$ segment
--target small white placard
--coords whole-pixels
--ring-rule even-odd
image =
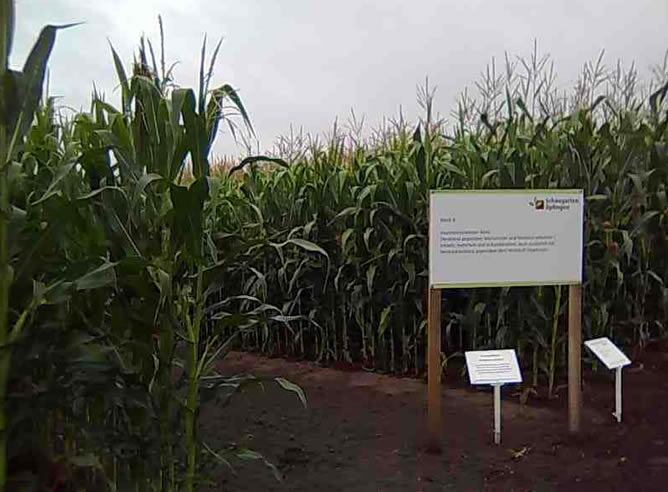
[[[517,383],[522,382],[522,377],[515,350],[509,349],[499,350],[469,351],[465,352],[466,363],[471,384],[494,384]]]
[[[631,364],[630,360],[608,337],[604,337],[585,341],[584,343],[606,366],[609,369],[614,369]]]

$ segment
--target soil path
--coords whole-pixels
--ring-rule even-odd
[[[424,452],[426,386],[421,380],[323,368],[310,363],[298,363],[233,353],[219,367],[226,374],[247,373],[286,377],[302,386],[308,398],[308,409],[304,409],[295,395],[270,384],[263,390],[248,390],[236,396],[224,410],[211,404],[203,412],[204,439],[215,449],[233,441],[258,451],[276,465],[285,479],[278,483],[270,469],[257,462],[235,463],[236,475],[226,473],[212,490],[241,491],[360,491],[601,490],[668,491],[668,350],[646,352],[640,365],[625,372],[624,422],[617,425],[611,414],[614,403],[614,385],[607,375],[585,375],[584,433],[576,439],[567,435],[565,388],[556,401],[531,400],[520,406],[516,388],[504,387],[502,445],[492,445],[492,391],[478,391],[464,386],[459,376],[448,375],[449,386],[443,388],[444,452],[438,456]]]

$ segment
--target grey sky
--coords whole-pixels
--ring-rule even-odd
[[[111,41],[128,64],[139,37],[144,32],[157,42],[157,14],[164,16],[168,60],[179,61],[175,78],[181,85],[194,84],[202,38],[205,32],[211,41],[224,36],[214,82],[229,82],[239,89],[259,135],[261,149],[269,147],[277,135],[286,132],[292,123],[313,132],[326,131],[336,116],[345,120],[351,107],[373,127],[384,116],[394,116],[401,105],[409,117],[417,114],[415,90],[427,75],[438,88],[436,104],[438,111],[447,115],[462,89],[471,86],[492,56],[502,60],[505,51],[515,55],[528,54],[536,38],[541,52],[552,54],[562,86],[572,85],[583,63],[596,57],[605,48],[608,63],[635,61],[641,72],[661,60],[668,46],[668,0],[329,0],[17,0],[17,34],[12,62],[21,64],[42,24],[86,21],[84,25],[60,33],[51,62],[51,93],[62,97],[61,104],[86,108],[93,82],[106,93],[108,100],[116,105],[119,99],[107,39]],[[217,144],[217,152],[237,153],[229,141]]]

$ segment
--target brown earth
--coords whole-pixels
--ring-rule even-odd
[[[547,490],[668,491],[668,345],[647,349],[624,374],[624,422],[618,425],[611,414],[614,404],[614,385],[611,373],[584,373],[584,425],[582,434],[574,438],[567,433],[566,388],[561,389],[556,399],[530,398],[525,405],[520,405],[518,388],[504,387],[502,445],[492,445],[492,395],[489,389],[478,390],[467,387],[458,370],[448,373],[442,394],[444,451],[439,456],[425,452],[426,386],[422,380],[318,367],[314,364],[263,358],[247,354],[231,354],[219,367],[226,374],[247,373],[285,377],[302,386],[309,401],[305,410],[295,395],[273,385],[240,393],[225,409],[211,405],[203,411],[204,438],[212,448],[219,449],[232,441],[260,452],[279,469],[284,481],[278,482],[270,470],[258,462],[233,462],[236,474],[228,472],[214,480],[218,483],[212,490],[243,491],[409,491]]]

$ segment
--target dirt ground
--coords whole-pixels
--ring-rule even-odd
[[[247,354],[232,354],[219,367],[226,374],[246,373],[286,377],[302,386],[308,398],[308,409],[304,409],[295,395],[272,385],[239,394],[224,410],[211,405],[203,411],[204,438],[215,449],[233,441],[256,450],[277,466],[284,479],[278,483],[270,469],[257,462],[235,463],[236,475],[225,473],[214,490],[239,491],[391,491],[491,490],[544,491],[551,490],[668,491],[668,345],[647,349],[624,374],[624,422],[618,425],[611,414],[614,404],[613,375],[584,373],[584,423],[582,435],[573,438],[567,433],[566,388],[561,389],[557,399],[530,398],[525,406],[519,403],[518,388],[504,387],[502,444],[492,445],[492,391],[468,388],[458,371],[449,371],[442,391],[444,452],[438,456],[425,451],[426,421],[426,384],[422,380],[324,368],[308,363],[262,358]]]

